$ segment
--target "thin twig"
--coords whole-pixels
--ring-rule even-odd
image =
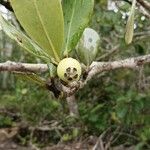
[[[97,59],[97,60],[101,60],[106,58],[110,56],[114,53],[118,51],[119,50],[119,46],[121,45],[117,44],[119,45],[114,46],[114,48],[109,51],[109,52],[104,54]]]
[[[111,145],[112,142],[115,137],[116,133],[120,130],[120,125],[119,128],[118,126],[114,132],[113,132],[108,141],[106,145],[105,146],[105,150],[108,150]]]

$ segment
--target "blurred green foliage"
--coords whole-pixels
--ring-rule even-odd
[[[51,130],[51,135],[57,135],[56,140],[60,139],[64,141],[72,140],[78,137],[86,135],[93,135],[98,136],[112,126],[112,130],[109,131],[109,135],[113,133],[117,127],[120,127],[118,140],[114,143],[117,145],[122,144],[137,145],[137,149],[149,148],[150,140],[150,80],[149,76],[150,72],[150,68],[148,64],[147,66],[142,66],[133,70],[121,69],[96,75],[82,90],[77,93],[78,105],[79,106],[80,118],[74,118],[68,117],[68,109],[65,101],[60,100],[56,100],[52,97],[50,92],[29,82],[22,81],[13,74],[1,73],[0,76],[0,108],[6,108],[15,111],[21,115],[21,120],[35,126],[39,125],[45,121],[56,121],[64,130],[56,130],[53,134]],[[137,56],[147,54],[150,52],[150,47],[149,36],[146,32],[150,30],[149,27],[150,22],[147,18],[143,21],[141,20],[142,14],[136,11],[136,24],[135,35],[133,43],[127,46],[124,41],[124,35],[125,25],[127,18],[122,19],[123,13],[129,10],[130,5],[126,3],[124,5],[120,5],[117,14],[112,10],[107,10],[107,5],[105,0],[97,0],[96,2],[92,20],[90,26],[100,34],[101,38],[101,43],[100,48],[102,52],[97,55],[97,60],[100,60],[103,55],[108,53],[118,44],[118,49],[116,53],[113,53],[107,57],[102,58],[103,61],[107,61],[126,58],[133,56]],[[9,40],[2,32],[1,34],[2,38],[1,43],[0,58],[0,62],[8,60],[30,62],[39,62],[39,59],[35,59],[27,53],[21,50],[14,42]],[[12,119],[0,113],[0,127],[9,126],[13,123]],[[13,44],[13,51],[10,57],[7,57],[4,50],[6,42]],[[55,136],[50,136],[51,140],[55,141]]]

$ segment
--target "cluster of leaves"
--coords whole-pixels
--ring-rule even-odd
[[[29,2],[16,0],[10,0],[11,4],[18,20],[28,35],[28,36],[18,29],[12,25],[0,15],[0,19],[1,25],[3,29],[8,36],[14,40],[19,43],[19,45],[31,53],[38,57],[42,58],[47,63],[53,63],[58,64],[63,57],[68,55],[71,50],[75,48],[85,28],[88,24],[93,9],[94,1],[92,0],[85,1],[85,0],[74,1],[68,0],[70,1],[63,0],[62,2],[59,0],[52,1],[46,0],[45,3],[38,1],[27,1]]]

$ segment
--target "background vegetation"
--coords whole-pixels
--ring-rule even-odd
[[[19,126],[19,131],[15,137],[16,141],[24,145],[28,143],[32,138],[32,142],[37,144],[41,147],[49,143],[57,143],[60,141],[68,142],[69,141],[77,141],[80,139],[84,140],[90,137],[99,137],[101,134],[105,144],[111,142],[111,146],[123,145],[127,147],[134,145],[136,149],[150,149],[150,77],[150,68],[149,65],[132,70],[122,69],[103,73],[95,76],[86,86],[86,87],[77,93],[77,100],[80,116],[79,118],[73,118],[69,116],[68,108],[65,101],[61,100],[55,100],[49,91],[46,90],[31,82],[28,82],[19,77],[15,74],[11,74],[7,72],[0,73],[0,128],[14,127]],[[96,60],[103,61],[117,60],[134,56],[138,56],[150,53],[150,20],[138,11],[136,11],[135,34],[133,43],[127,46],[124,41],[124,34],[126,21],[128,16],[128,12],[131,5],[126,2],[117,2],[114,8],[108,7],[107,1],[103,0],[95,0],[95,6],[90,27],[96,30],[100,35],[101,39],[101,43],[99,47],[99,53]],[[34,58],[20,48],[15,42],[10,40],[1,29],[0,34],[0,62],[4,62],[8,60],[19,62],[40,62],[41,60]],[[10,15],[10,21],[14,22],[14,16]]]

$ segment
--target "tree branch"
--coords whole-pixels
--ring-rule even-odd
[[[48,66],[45,64],[35,64],[23,63],[19,63],[8,61],[6,61],[8,62],[0,63],[0,71],[7,71],[11,72],[15,71],[22,72],[44,72],[48,70]]]
[[[70,116],[79,116],[78,107],[75,97],[75,95],[71,95],[73,96],[70,96],[66,98],[68,105],[70,113]]]
[[[137,0],[137,2],[141,5],[147,10],[150,12],[150,3],[144,0]]]
[[[147,64],[145,63],[150,63],[150,54],[146,55],[133,58],[129,58],[122,60],[113,61],[109,62],[93,62],[91,65],[87,75],[86,81],[90,80],[93,76],[104,71],[108,71],[117,69],[122,68],[128,68],[133,69],[142,65]],[[48,71],[48,68],[46,64],[35,64],[21,63],[17,63],[9,61],[8,61],[4,63],[0,63],[0,71],[7,71],[12,72],[16,71],[21,72],[44,72]],[[75,87],[74,90],[72,91],[76,91]]]
[[[150,3],[145,0],[137,0],[138,3],[147,10],[150,11]],[[132,2],[128,0],[122,0],[130,4],[131,6],[132,4]]]
[[[95,75],[104,71],[108,71],[117,69],[122,68],[128,68],[133,69],[142,65],[147,64],[145,63],[150,63],[150,54],[148,55],[146,55],[133,58],[129,58],[124,60],[115,61],[111,62],[93,62],[90,67],[90,72],[89,70],[88,75],[86,79],[86,83],[89,80]]]

